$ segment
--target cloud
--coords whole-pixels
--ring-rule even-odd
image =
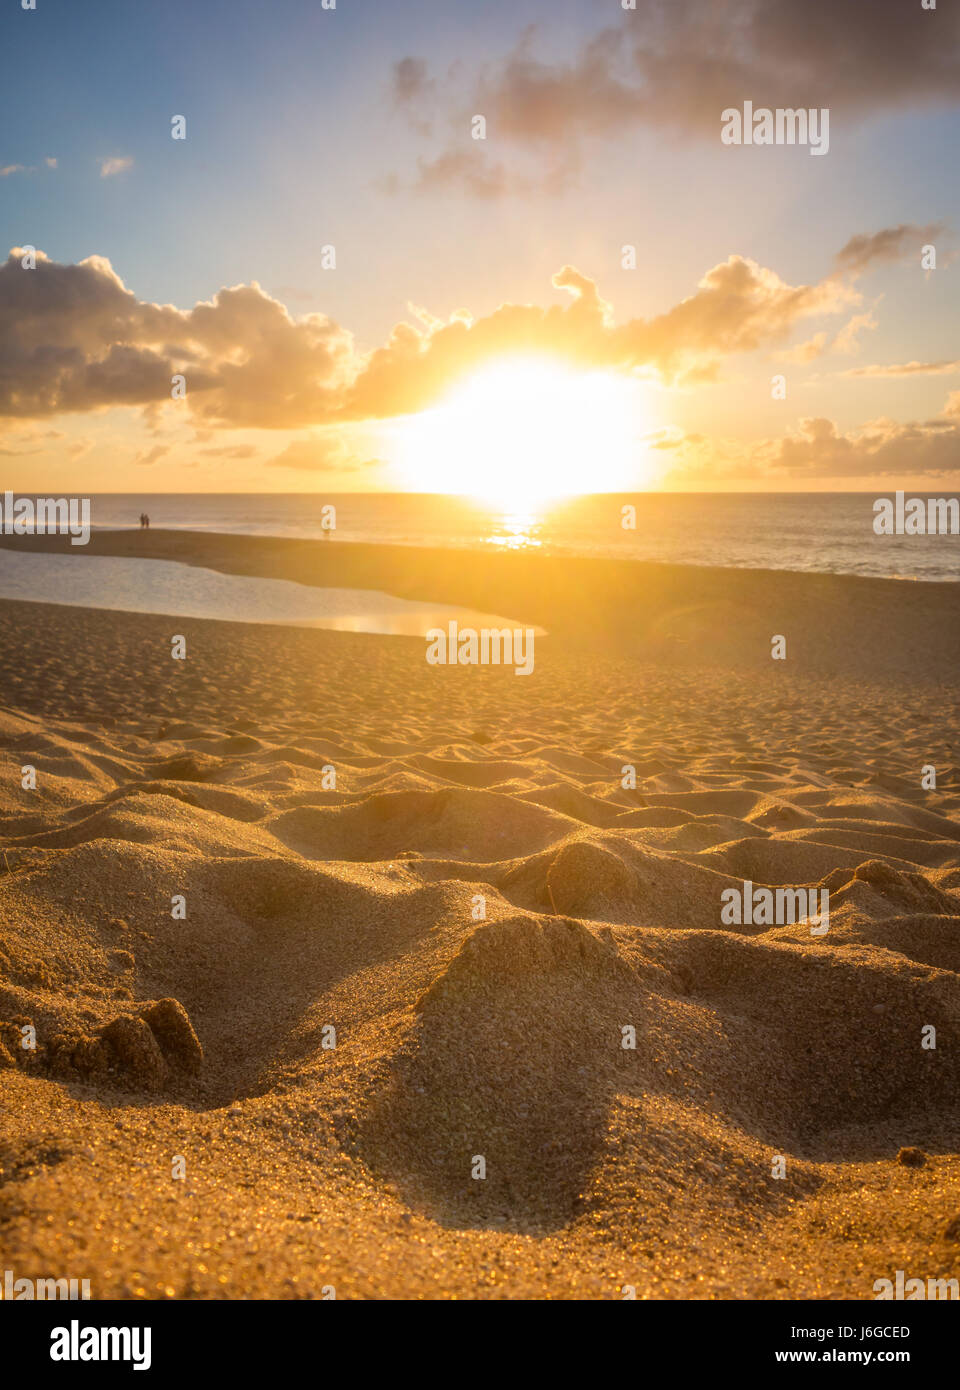
[[[960,455],[960,426],[947,419],[923,423],[901,423],[886,419],[870,423],[855,431],[842,433],[833,421],[821,418],[802,419],[797,432],[781,441],[770,461],[771,466],[794,477],[902,476],[915,473],[933,475],[957,474]]]
[[[689,296],[657,316],[620,322],[592,279],[568,264],[552,277],[565,302],[545,305],[504,303],[487,315],[474,318],[462,308],[445,320],[416,309],[413,322],[398,322],[383,347],[360,354],[349,331],[319,312],[296,317],[257,284],[227,288],[189,310],[139,301],[105,258],[93,256],[75,265],[60,265],[38,252],[36,269],[24,272],[17,248],[0,268],[0,416],[28,419],[115,406],[139,407],[156,430],[161,409],[181,411],[197,429],[242,428],[295,429],[402,416],[430,406],[469,372],[490,361],[536,353],[571,365],[635,373],[686,386],[715,379],[721,362],[729,355],[779,348],[805,322],[842,313],[860,302],[853,275],[831,274],[815,284],[793,285],[753,260],[735,255],[709,269]],[[181,373],[186,380],[186,400],[171,402],[172,377]],[[820,341],[821,332],[794,352],[809,361]]]
[[[151,449],[141,451],[134,459],[134,465],[148,466],[154,464],[169,453],[170,449],[170,445],[155,445]]]
[[[452,150],[442,154],[432,161],[421,159],[418,163],[419,174],[415,186],[416,191],[427,192],[455,186],[478,198],[491,200],[510,192],[528,191],[531,185],[521,177],[510,174],[502,163],[493,162],[478,143],[471,148],[460,151]]]
[[[902,224],[893,228],[886,228],[874,234],[859,234],[852,237],[836,255],[835,262],[840,270],[862,273],[877,263],[896,261],[914,255],[919,265],[921,248],[944,230],[944,223],[936,223],[925,226]]]
[[[824,330],[815,334],[812,338],[789,349],[777,354],[778,360],[797,365],[804,365],[816,359],[825,353],[830,334]]]
[[[642,88],[630,84],[634,74],[622,61],[625,52],[624,31],[606,30],[588,42],[571,64],[550,65],[537,60],[532,53],[535,31],[529,29],[499,70],[482,74],[476,88],[475,107],[486,114],[498,137],[544,144],[566,142],[572,134],[602,135],[623,131],[626,126],[644,117],[647,106]]]
[[[495,160],[480,143],[470,140],[461,148],[451,148],[432,159],[419,158],[418,163],[418,178],[410,187],[415,193],[422,194],[451,190],[482,199],[497,199],[509,194],[526,194],[536,192],[559,193],[569,186],[581,167],[576,150],[568,150],[560,157],[538,161],[531,171],[508,167],[502,160]],[[404,187],[403,181],[393,174],[379,181],[380,190],[393,195]]]
[[[133,158],[129,156],[113,157],[100,159],[100,178],[106,178],[112,177],[129,170],[134,164]]]
[[[181,372],[187,380],[186,408],[196,424],[287,428],[311,424],[335,411],[353,354],[352,337],[320,313],[296,320],[256,284],[221,290],[212,301],[199,303],[188,311],[141,301],[125,286],[106,258],[94,256],[74,265],[60,265],[38,252],[36,268],[26,273],[21,266],[22,249],[16,247],[0,272],[0,415],[27,418],[124,405],[156,409],[171,400],[171,376]]]
[[[603,34],[590,43],[574,68],[555,70],[537,61],[531,54],[532,29],[507,61],[504,71],[482,74],[471,97],[469,109],[462,105],[462,76],[452,75],[449,90],[457,95],[449,113],[451,142],[435,156],[418,159],[419,176],[412,188],[421,193],[455,189],[483,200],[538,190],[554,193],[566,189],[582,167],[576,142],[559,138],[577,112],[584,130],[599,135],[616,126],[621,129],[634,99],[628,89],[605,73],[605,61],[617,43],[615,35]],[[422,134],[432,129],[421,115],[427,103],[451,102],[436,79],[429,78],[424,60],[407,59],[394,67],[394,92],[400,83],[407,94],[396,102]],[[488,119],[488,133],[494,141],[527,141],[536,147],[530,169],[508,169],[501,160],[493,160],[479,143],[467,137],[474,114],[482,114]],[[395,192],[401,181],[395,179],[384,188]]]
[[[391,95],[394,106],[403,113],[410,124],[422,135],[429,135],[432,131],[432,121],[429,117],[430,106],[435,96],[437,84],[428,74],[428,67],[425,59],[409,56],[393,64],[391,75]]]
[[[876,329],[879,325],[872,312],[854,315],[833,338],[827,331],[818,332],[810,339],[778,354],[778,359],[795,365],[805,365],[829,353],[856,355],[860,350],[858,336],[862,331]]]
[[[895,480],[913,476],[957,477],[960,454],[960,392],[952,393],[940,418],[931,421],[902,423],[888,419],[875,420],[851,431],[842,431],[833,420],[822,417],[803,418],[794,429],[782,437],[750,441],[707,438],[701,435],[684,435],[672,446],[672,469],[665,479],[688,486],[716,486],[719,482],[808,483],[845,478],[888,478]]]
[[[671,0],[641,0],[634,11],[622,11],[619,24],[594,34],[566,61],[545,60],[537,54],[539,31],[530,27],[506,56],[475,71],[465,106],[463,73],[443,84],[429,77],[422,60],[409,58],[393,68],[393,88],[421,112],[428,96],[436,111],[445,110],[453,130],[461,130],[468,113],[483,112],[496,139],[540,152],[559,151],[577,167],[576,146],[592,138],[625,135],[640,125],[690,138],[718,140],[721,111],[749,99],[758,107],[824,106],[854,122],[888,111],[960,106],[960,8],[944,5],[934,14],[902,0],[871,0],[867,20],[862,6],[846,0]],[[478,192],[465,180],[464,191]]]
[[[712,132],[722,108],[750,97],[756,106],[815,106],[862,115],[879,111],[960,103],[960,16],[954,6],[931,15],[896,0],[871,0],[867,21],[862,6],[842,0],[734,0],[655,0],[635,12],[640,24],[626,26],[644,96],[645,114],[659,123],[700,127]]]
[[[960,372],[960,360],[943,360],[936,362],[927,362],[915,361],[899,364],[876,364],[849,369],[841,375],[848,377],[885,378],[908,377],[918,375],[945,375]]]
[[[469,321],[459,316],[437,327],[397,325],[387,345],[371,354],[346,395],[345,414],[351,418],[399,414],[426,408],[459,378],[487,361],[511,355],[536,353],[585,367],[648,371],[670,382],[708,375],[713,359],[781,342],[798,322],[816,315],[837,313],[858,298],[853,288],[832,277],[814,286],[791,286],[752,260],[733,255],[706,273],[694,294],[658,317],[615,324],[610,305],[601,299],[596,284],[570,265],[553,276],[553,287],[567,291],[571,300],[564,306],[502,305],[487,317]]]
[[[4,166],[0,166],[0,178],[4,178],[23,173],[31,174],[37,172],[37,166],[26,166],[19,163],[15,163]],[[46,157],[43,162],[48,168],[56,169],[58,165],[58,160],[53,157]]]
[[[861,348],[858,339],[861,332],[875,330],[878,326],[878,322],[871,312],[854,315],[835,337],[832,346],[832,352],[848,355],[857,355]]]
[[[258,457],[259,451],[254,445],[233,445],[228,446],[205,448],[201,451],[204,456],[210,457],[227,458],[232,460],[243,461]]]
[[[707,271],[689,295],[659,315],[620,322],[595,281],[572,265],[563,266],[551,281],[563,300],[542,305],[506,303],[477,318],[462,308],[446,319],[411,305],[412,322],[398,323],[383,346],[362,354],[345,328],[318,312],[296,318],[257,284],[227,288],[188,310],[139,300],[102,256],[63,266],[38,253],[36,269],[24,272],[17,248],[0,268],[0,415],[19,422],[24,444],[44,426],[28,424],[62,413],[137,406],[148,425],[181,411],[210,458],[249,459],[263,455],[249,443],[220,444],[216,432],[223,429],[313,429],[269,458],[269,466],[317,473],[360,470],[376,461],[358,455],[346,427],[432,407],[460,379],[485,363],[533,353],[587,369],[600,368],[687,385],[711,379],[729,355],[779,350],[798,326],[846,311],[859,300],[855,277],[876,260],[869,248],[904,246],[902,239],[876,233],[861,237],[850,267],[811,284],[793,285],[751,259],[733,254]],[[649,442],[683,473],[716,481],[722,476],[804,478],[957,473],[960,456],[960,391],[954,391],[936,419],[905,424],[883,419],[844,433],[832,420],[811,416],[785,437],[746,444],[663,430]],[[960,368],[960,360],[854,368],[844,376],[945,375]],[[794,360],[811,360],[823,350],[828,331],[820,329],[788,352]],[[872,324],[870,313],[850,316],[833,344]],[[170,446],[162,441],[143,449],[136,462],[149,465],[165,457]],[[171,402],[171,377],[181,371],[187,379],[186,400]]]
[[[428,76],[428,67],[425,59],[409,56],[394,63],[392,70],[392,92],[395,101],[399,106],[415,102],[425,96],[435,88],[435,83]]]
[[[37,166],[26,166],[19,163],[15,163],[4,166],[0,166],[0,178],[4,178],[23,173],[31,174],[37,172]],[[56,169],[58,164],[57,158],[52,157],[45,157],[44,164],[49,168]]]

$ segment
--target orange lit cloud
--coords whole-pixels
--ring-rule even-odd
[[[544,355],[573,366],[634,374],[687,388],[715,379],[727,358],[760,350],[781,353],[795,331],[821,318],[848,317],[835,342],[873,324],[869,315],[847,315],[859,301],[854,266],[811,284],[793,285],[749,258],[733,255],[705,272],[691,294],[657,316],[620,321],[594,281],[571,265],[558,270],[551,282],[565,300],[547,305],[505,303],[476,319],[463,309],[446,319],[412,307],[412,322],[398,323],[384,345],[364,355],[348,330],[319,312],[297,317],[255,284],[226,289],[189,310],[140,301],[102,256],[63,266],[38,253],[36,270],[24,270],[15,251],[0,269],[0,415],[20,424],[71,412],[100,412],[115,407],[137,407],[147,428],[164,435],[139,454],[141,464],[162,459],[170,427],[193,426],[211,458],[262,459],[270,466],[312,472],[359,470],[372,463],[368,439],[359,453],[345,443],[346,427],[407,415],[435,405],[458,382],[483,365],[514,356]],[[715,466],[767,467],[797,475],[822,467],[838,474],[892,464],[899,448],[933,471],[947,466],[949,447],[956,449],[956,412],[950,407],[940,421],[918,426],[880,425],[861,435],[840,435],[825,424],[803,425],[795,435],[747,451],[668,433],[657,447],[688,468],[711,457]],[[216,434],[226,430],[313,430],[276,454],[254,454],[248,440],[221,445]],[[812,360],[825,345],[827,331],[820,329],[792,352],[797,360]],[[186,399],[171,401],[171,377],[186,377]],[[883,244],[909,254],[910,239],[892,237]],[[868,266],[873,258],[865,241],[856,263]]]
[[[569,291],[573,299],[566,306],[503,305],[487,317],[472,321],[457,318],[436,328],[398,324],[387,346],[372,353],[347,393],[343,414],[348,418],[403,414],[427,407],[460,378],[486,361],[523,353],[556,357],[576,365],[656,372],[665,380],[688,382],[708,376],[712,360],[728,354],[748,352],[783,340],[798,322],[816,315],[836,313],[859,298],[851,288],[832,277],[814,286],[790,286],[774,272],[736,255],[706,273],[694,294],[657,318],[615,324],[610,305],[603,301],[594,282],[569,265],[553,276],[553,287]]]

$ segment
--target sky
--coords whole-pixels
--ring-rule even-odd
[[[878,490],[960,487],[960,180],[960,3],[923,0],[635,0],[369,0],[170,0],[150,5],[127,0],[4,0],[0,24],[0,482],[19,491],[446,491],[707,490]],[[751,106],[828,111],[825,146],[724,142],[725,113]]]

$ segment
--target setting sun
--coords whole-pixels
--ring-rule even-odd
[[[540,359],[512,359],[481,370],[453,392],[439,406],[400,423],[395,457],[406,486],[417,490],[459,493],[516,505],[584,492],[647,485],[650,470],[642,437],[651,427],[641,384],[608,372],[585,372]]]

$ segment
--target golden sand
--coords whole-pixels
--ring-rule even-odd
[[[960,1273],[960,784],[956,773],[958,586],[646,568],[648,588],[625,599],[609,570],[582,569],[568,632],[551,599],[565,571],[524,559],[506,604],[470,560],[441,591],[429,553],[409,552],[337,580],[503,612],[550,627],[529,680],[497,668],[430,668],[421,641],[0,603],[0,875],[0,1238],[4,1265],[23,1277],[89,1277],[94,1297],[337,1298],[622,1298],[832,1298],[871,1299],[876,1279]],[[830,932],[814,940],[808,924],[720,926],[721,892],[744,882],[830,888]],[[259,573],[258,545],[227,537],[170,541],[154,534],[154,555],[185,547],[221,567]],[[329,583],[292,542],[268,572]],[[788,635],[788,661],[770,661],[769,634]],[[170,633],[187,636],[188,660],[170,661]],[[937,766],[937,790],[920,787],[925,764]],[[23,766],[37,767],[37,790],[21,787]],[[636,767],[637,789],[622,787],[624,765]],[[922,1028],[934,1025],[937,1048],[921,1047]]]

